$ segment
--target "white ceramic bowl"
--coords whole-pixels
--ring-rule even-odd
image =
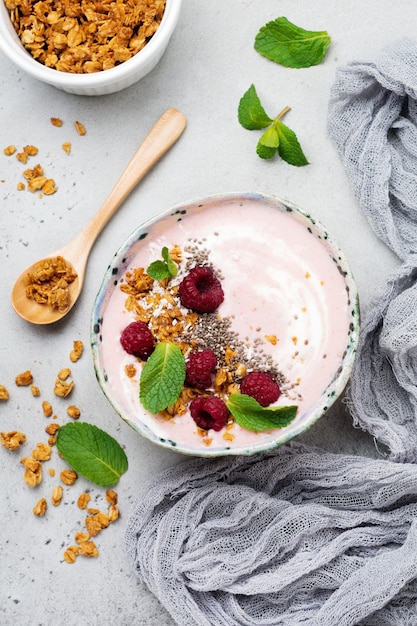
[[[9,59],[30,76],[66,92],[79,95],[94,96],[108,94],[122,90],[137,82],[146,75],[157,65],[165,51],[178,21],[182,0],[167,0],[164,15],[159,28],[144,48],[129,60],[111,69],[91,74],[74,74],[63,72],[47,67],[35,60],[23,46],[13,27],[3,0],[0,0],[0,48],[7,55]]]
[[[95,370],[99,384],[118,414],[135,430],[157,444],[182,453],[201,456],[248,455],[273,449],[306,430],[322,416],[341,394],[351,373],[359,335],[359,310],[357,290],[346,258],[323,225],[305,211],[279,198],[256,193],[243,193],[209,197],[179,205],[139,227],[119,249],[110,264],[96,299],[92,317],[91,338]],[[139,402],[140,364],[120,346],[120,333],[135,317],[124,308],[127,296],[120,288],[126,272],[135,267],[145,267],[160,256],[163,245],[170,248],[178,243],[184,250],[197,235],[209,253],[209,262],[221,271],[225,297],[217,312],[221,317],[231,319],[233,327],[256,353],[257,342],[262,341],[262,350],[270,354],[288,382],[277,404],[298,405],[297,416],[287,427],[255,434],[235,424],[229,432],[208,431],[209,446],[203,441],[189,413],[167,421],[146,411]],[[137,377],[128,378],[125,367],[132,364],[137,367]],[[231,442],[224,434],[234,436]]]

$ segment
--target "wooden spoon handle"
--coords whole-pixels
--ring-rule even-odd
[[[125,199],[139,182],[153,166],[178,139],[186,127],[186,119],[183,113],[174,108],[169,108],[157,121],[143,141],[101,207],[87,226],[76,239],[80,253],[84,257],[88,256],[89,252],[97,237]]]

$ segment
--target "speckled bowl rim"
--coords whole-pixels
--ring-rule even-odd
[[[357,289],[347,258],[323,224],[306,211],[293,203],[277,196],[254,192],[230,193],[212,195],[178,204],[143,223],[129,236],[116,253],[105,274],[93,306],[90,334],[95,374],[100,387],[118,415],[137,432],[158,445],[186,455],[209,457],[251,455],[266,452],[281,446],[310,428],[334,403],[344,390],[351,374],[359,340],[360,323],[359,300]],[[294,422],[284,429],[276,431],[276,438],[249,446],[199,449],[158,436],[146,425],[141,422],[138,415],[138,423],[133,422],[129,417],[123,414],[123,410],[113,398],[104,374],[100,359],[100,322],[102,310],[115,286],[115,276],[121,276],[130,262],[129,250],[140,241],[154,224],[176,214],[190,211],[194,207],[209,206],[222,203],[252,203],[261,202],[295,216],[298,221],[305,224],[310,233],[322,241],[345,281],[351,309],[351,321],[345,350],[339,367],[320,399],[302,422]]]

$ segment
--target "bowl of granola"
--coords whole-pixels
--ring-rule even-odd
[[[58,0],[47,0],[41,3],[30,0],[1,0],[0,5],[0,48],[13,63],[32,77],[69,93],[90,96],[95,96],[117,92],[134,84],[153,70],[163,55],[177,24],[181,7],[181,0],[125,0],[115,3],[108,0],[98,3],[86,1],[62,3]]]
[[[118,414],[135,430],[158,445],[183,453],[200,456],[245,455],[271,450],[298,435],[315,423],[342,393],[351,373],[359,335],[359,308],[357,290],[346,258],[325,227],[307,212],[280,198],[257,193],[243,193],[213,196],[181,204],[139,227],[120,248],[109,265],[95,302],[91,324],[91,340],[95,370],[100,387]]]

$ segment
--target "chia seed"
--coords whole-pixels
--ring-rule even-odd
[[[247,371],[262,371],[269,372],[280,386],[282,391],[292,387],[277,365],[272,356],[264,352],[265,340],[259,335],[250,343],[249,337],[241,338],[239,334],[233,330],[232,323],[235,316],[223,317],[216,312],[200,314],[195,324],[187,328],[182,335],[181,339],[188,343],[194,342],[200,350],[210,348],[216,355],[219,366],[234,374],[236,367],[240,364],[244,365]],[[221,270],[213,266],[210,259],[210,251],[202,244],[205,239],[201,240],[195,238],[190,240],[184,248],[183,262],[177,277],[178,284],[190,270],[199,265],[206,265],[211,267],[221,281],[222,277]],[[228,365],[225,359],[227,346],[234,354]],[[261,328],[257,327],[256,332],[261,332]]]

